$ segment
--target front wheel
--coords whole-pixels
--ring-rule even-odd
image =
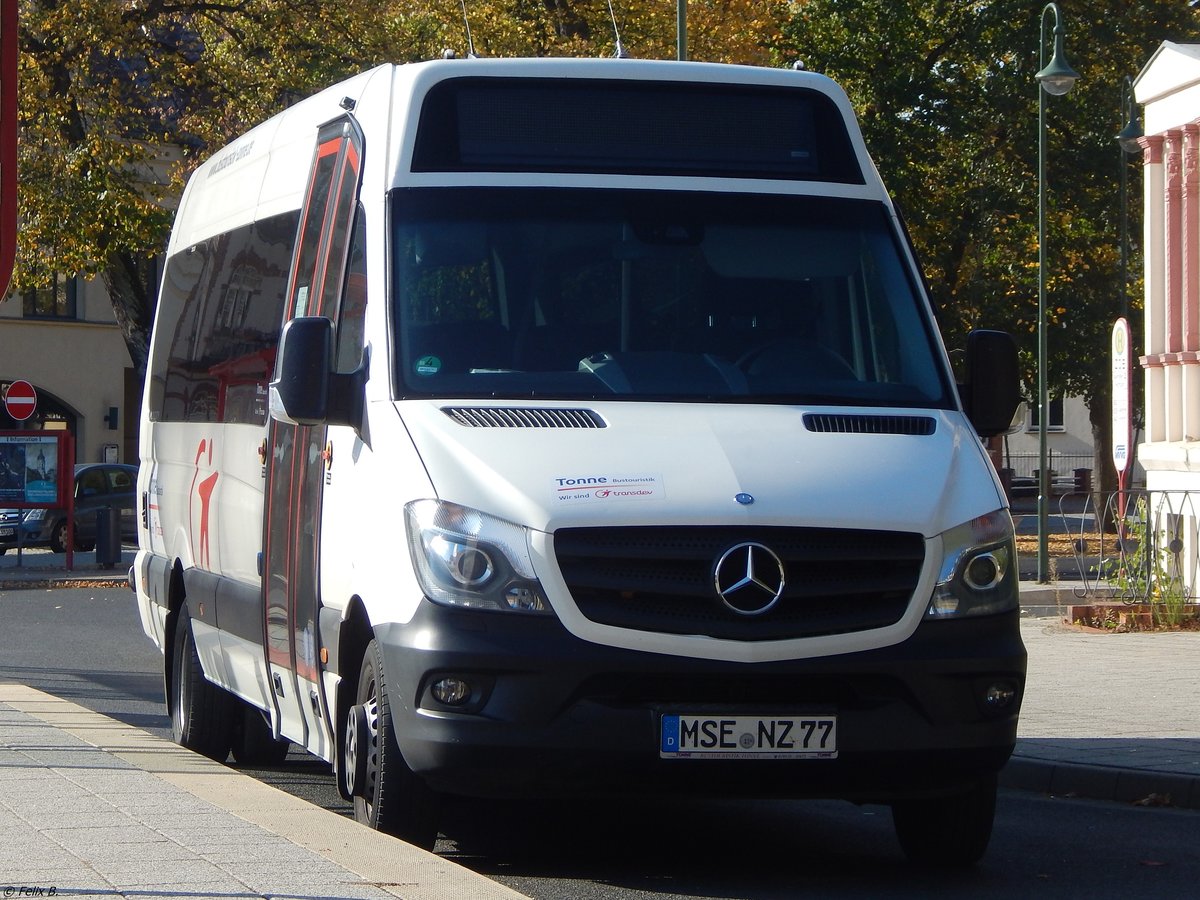
[[[52,552],[59,553],[64,553],[66,550],[67,538],[67,524],[65,519],[56,523],[51,532],[49,543]]]
[[[180,609],[174,635],[172,666],[169,690],[169,709],[172,725],[172,738],[181,746],[223,763],[230,753],[231,741],[232,696],[206,679],[201,666],[192,631],[190,615],[186,601]]]
[[[892,807],[894,828],[902,848],[912,863],[943,868],[971,867],[983,856],[989,842],[993,825],[997,793],[997,780],[994,774],[983,779],[967,791],[949,796],[895,802]]]
[[[345,790],[352,795],[356,820],[372,828],[391,834],[417,846],[431,850],[436,841],[436,796],[409,768],[400,751],[390,707],[386,676],[378,643],[373,640],[368,647],[362,664],[354,706],[349,709],[345,738],[343,742],[341,771]]]

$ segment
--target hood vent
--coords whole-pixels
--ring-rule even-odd
[[[932,435],[936,428],[936,419],[926,416],[878,415],[846,414],[804,414],[804,424],[807,429],[814,432],[831,433],[917,435]]]
[[[446,414],[461,425],[468,427],[497,428],[584,428],[588,429],[605,428],[607,423],[596,413],[586,409],[564,408],[476,407],[448,407],[442,409]]]

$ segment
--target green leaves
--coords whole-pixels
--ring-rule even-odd
[[[881,172],[905,214],[943,320],[949,346],[959,346],[972,326],[1009,329],[1020,342],[1033,385],[1038,284],[1037,207],[1038,90],[1033,75],[1039,67],[1039,5],[997,0],[962,3],[945,0],[799,0],[786,27],[780,54],[794,53],[844,85],[861,115],[865,138]],[[1095,396],[1108,376],[1108,333],[1123,301],[1119,273],[1119,176],[1122,159],[1114,138],[1120,127],[1121,84],[1126,75],[1135,75],[1162,39],[1193,40],[1200,36],[1198,13],[1188,5],[1165,0],[1109,3],[1062,3],[1068,57],[1082,77],[1070,95],[1047,98],[1047,309],[1051,328],[1049,378],[1053,390]],[[1130,235],[1140,236],[1140,181],[1136,164],[1129,171]],[[1133,257],[1129,269],[1136,273],[1141,257]]]

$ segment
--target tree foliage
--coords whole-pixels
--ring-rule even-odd
[[[144,374],[156,287],[154,258],[164,248],[173,204],[190,169],[245,129],[323,86],[374,64],[436,58],[448,47],[466,56],[468,27],[477,53],[490,56],[613,55],[615,17],[625,48],[636,56],[669,58],[675,53],[675,5],[658,0],[617,3],[611,15],[606,0],[471,0],[466,21],[459,4],[395,0],[365,4],[311,0],[24,0],[20,3],[19,148],[19,231],[15,291],[49,285],[57,275],[99,275],[107,286],[134,365]],[[734,0],[693,2],[689,20],[692,55],[707,60],[767,64],[785,14],[785,0]]]
[[[1021,344],[1028,392],[1035,386],[1038,309],[1038,82],[1041,5],[1007,0],[800,0],[786,29],[781,53],[802,51],[808,65],[843,83],[859,111],[867,144],[907,218],[951,347],[960,346],[970,327],[993,327],[1011,331]],[[1194,41],[1200,38],[1200,18],[1193,6],[1173,0],[1113,0],[1088,4],[1059,2],[1064,19],[1067,57],[1081,77],[1069,95],[1045,98],[1047,130],[1047,260],[1048,380],[1052,394],[1081,394],[1090,403],[1098,460],[1106,459],[1111,326],[1124,307],[1120,271],[1120,166],[1129,164],[1113,138],[1121,128],[1122,85],[1126,76],[1135,76],[1162,40]],[[1140,165],[1130,167],[1129,222],[1135,245],[1141,234]],[[1049,59],[1054,16],[1047,13],[1044,61]],[[1133,284],[1131,311],[1141,310],[1141,294]]]

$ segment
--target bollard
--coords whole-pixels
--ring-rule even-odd
[[[110,507],[104,507],[96,511],[96,544],[95,548],[96,562],[99,567],[110,569],[120,562],[121,554],[120,510]]]

